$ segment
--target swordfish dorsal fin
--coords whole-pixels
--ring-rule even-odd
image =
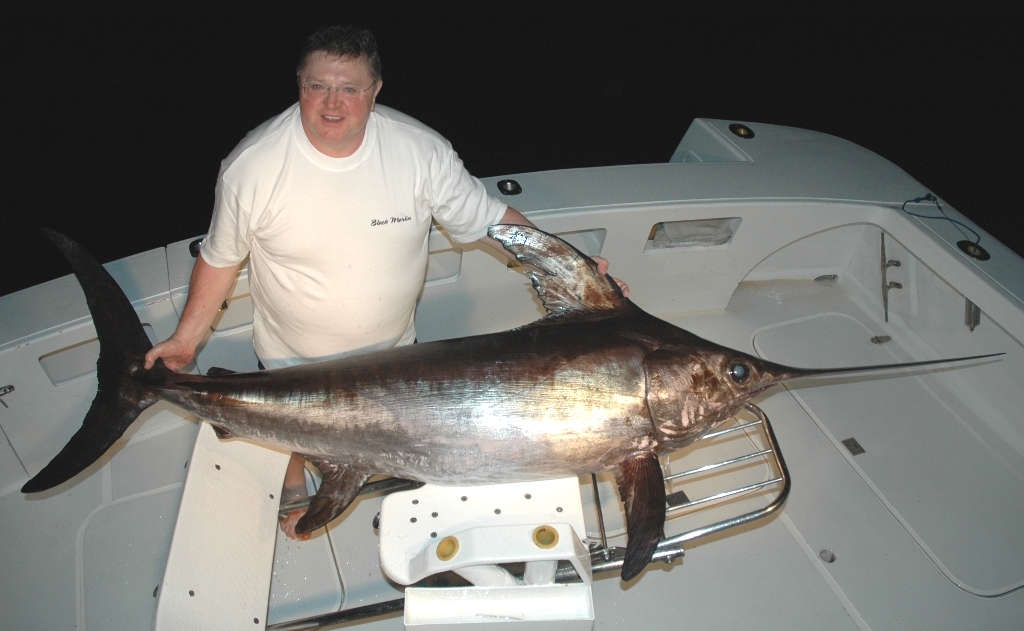
[[[597,272],[597,265],[592,259],[561,239],[534,228],[516,225],[493,225],[488,230],[488,235],[499,242],[521,262],[533,268],[531,279],[540,299],[549,313],[542,321],[557,319],[561,322],[567,319],[586,318],[606,316],[627,308],[628,302],[615,282],[608,274],[602,275]]]
[[[302,455],[319,469],[322,475],[322,481],[317,493],[313,498],[306,512],[296,523],[295,531],[299,534],[306,534],[324,526],[343,512],[352,502],[370,476],[364,473],[352,470],[346,466],[321,457]]]

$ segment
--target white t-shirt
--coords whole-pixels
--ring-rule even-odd
[[[411,343],[415,337],[413,316],[426,268],[428,234],[433,217],[459,242],[470,242],[485,236],[487,227],[500,220],[508,205],[490,197],[480,181],[469,174],[447,141],[412,118],[380,105],[370,116],[361,146],[351,157],[333,158],[316,151],[304,134],[297,104],[250,132],[222,163],[210,231],[201,248],[204,261],[217,268],[238,265],[249,255],[249,279],[254,308],[254,348],[266,367],[278,367]]]

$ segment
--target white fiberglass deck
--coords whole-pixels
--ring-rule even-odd
[[[657,315],[717,342],[777,361],[812,367],[887,363],[933,357],[1008,351],[1007,357],[934,370],[895,370],[872,376],[864,375],[807,379],[763,395],[756,401],[771,417],[793,478],[793,489],[783,516],[696,544],[671,569],[656,565],[627,587],[612,575],[593,584],[598,627],[613,628],[652,623],[667,627],[682,619],[694,628],[959,628],[984,619],[986,628],[1016,628],[1024,598],[1019,586],[1024,575],[1020,534],[1024,521],[1024,461],[1016,412],[1024,397],[1015,385],[1021,372],[1019,346],[990,320],[971,331],[962,322],[963,298],[905,250],[891,244],[890,254],[902,260],[904,287],[914,300],[893,296],[889,325],[882,322],[881,301],[858,275],[859,256],[874,256],[881,232],[863,224],[812,237],[792,250],[767,261],[738,286],[725,311]],[[728,505],[669,521],[668,535],[710,522],[737,509]],[[824,252],[833,260],[800,279],[776,262],[791,256],[809,263],[807,252]],[[691,448],[671,458],[672,472],[709,460],[708,455]],[[622,516],[606,501],[614,486],[601,484],[610,533],[622,533]],[[757,460],[732,473],[754,482],[766,478],[766,467]],[[712,479],[680,484],[690,497],[707,496]],[[855,455],[841,442],[853,437],[866,451]],[[373,628],[400,628],[400,618],[374,623]],[[931,322],[911,330],[906,325],[917,317]],[[731,504],[756,505],[761,498],[745,497]],[[836,279],[813,280],[821,270],[835,273]],[[893,339],[879,345],[871,339],[884,333]],[[728,456],[731,447],[717,444],[718,456]],[[598,532],[588,521],[588,535],[594,540]],[[1000,396],[980,407],[990,392]],[[585,507],[590,492],[584,483]]]
[[[545,230],[564,235],[586,253],[607,256],[640,307],[718,343],[784,363],[813,367],[844,366],[1006,352],[1001,358],[935,368],[806,380],[767,392],[754,401],[770,416],[793,480],[785,511],[762,522],[695,542],[673,566],[655,565],[627,586],[608,574],[593,583],[597,628],[626,628],[795,629],[1018,628],[1024,616],[1024,521],[1024,353],[1023,262],[983,233],[993,254],[991,266],[967,260],[952,245],[959,236],[947,223],[927,224],[899,212],[900,202],[923,194],[923,188],[890,164],[842,141],[785,128],[757,127],[758,139],[720,153],[728,134],[720,121],[697,121],[677,153],[678,163],[517,176],[525,192],[514,202]],[[150,629],[197,429],[196,420],[165,404],[153,406],[104,459],[54,491],[28,497],[18,491],[74,434],[95,392],[95,334],[74,278],[67,277],[0,300],[0,386],[15,385],[0,408],[0,567],[0,629]],[[267,612],[244,619],[249,628],[400,597],[400,592],[377,568],[377,540],[371,524],[381,498],[363,497],[324,534],[301,544],[278,537]],[[427,282],[416,318],[420,342],[500,330],[535,320],[541,313],[526,279],[480,248],[453,249],[442,234],[433,234]],[[187,240],[108,265],[129,295],[152,339],[168,337],[184,302],[191,262]],[[247,282],[244,274],[197,362],[197,368],[255,369]],[[660,222],[719,219],[734,233],[723,245],[648,249],[651,228]],[[757,438],[737,435],[668,458],[672,473],[748,448]],[[668,535],[762,502],[769,491],[670,520]],[[615,486],[603,476],[600,493],[613,544],[624,542]],[[889,292],[889,322],[884,321],[879,241],[885,232],[890,280],[902,286]],[[744,483],[768,479],[769,468],[755,459],[726,472]],[[714,475],[673,484],[696,499],[716,490]],[[598,537],[589,487],[582,488],[588,538]],[[981,307],[981,322],[973,331],[963,324],[966,299]],[[369,623],[367,628],[401,628],[400,616]],[[842,442],[852,438],[865,450],[856,455]]]

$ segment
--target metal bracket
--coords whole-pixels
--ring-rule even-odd
[[[711,504],[736,496],[752,492],[774,485],[779,486],[779,490],[771,502],[762,508],[663,539],[658,545],[651,562],[671,562],[684,554],[684,544],[708,536],[767,517],[778,510],[784,503],[790,491],[791,479],[767,415],[757,406],[748,403],[745,407],[759,419],[749,423],[743,423],[705,435],[699,440],[708,441],[735,432],[758,428],[763,432],[768,448],[666,477],[666,482],[708,472],[741,462],[758,458],[764,459],[773,465],[776,475],[765,481],[717,493],[711,496],[692,500],[687,499],[677,504],[668,503],[665,513],[670,516],[687,508]],[[625,550],[617,548],[605,549],[597,548],[591,552],[592,574],[622,569]],[[561,567],[556,575],[556,580],[571,580],[575,578],[571,567]]]
[[[964,323],[972,333],[980,323],[981,319],[981,309],[970,300],[965,298],[965,310]]]
[[[8,404],[2,399],[3,396],[15,391],[15,387],[12,385],[7,385],[0,388],[0,404],[2,404],[4,408],[9,408]]]
[[[887,271],[889,267],[901,267],[901,262],[897,260],[888,260],[886,254],[884,231],[881,234],[881,261],[882,283],[882,293],[884,316],[884,321],[888,323],[889,313],[889,307],[888,292],[892,289],[902,289],[902,284],[897,282],[889,282],[887,279]]]

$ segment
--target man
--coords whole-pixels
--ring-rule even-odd
[[[250,132],[222,163],[211,226],[193,270],[188,300],[175,333],[146,354],[147,369],[160,357],[171,370],[179,370],[190,362],[224,301],[245,258],[249,259],[249,280],[254,309],[254,348],[262,366],[273,368],[410,344],[416,339],[413,318],[427,260],[427,237],[434,218],[459,242],[484,241],[504,254],[504,249],[485,234],[488,226],[499,223],[534,226],[520,212],[489,196],[481,182],[468,173],[446,140],[412,119],[375,103],[382,86],[380,59],[372,33],[363,29],[329,26],[306,40],[298,66],[299,103]],[[302,458],[293,454],[285,478],[282,502],[306,495]],[[280,526],[291,538],[301,512],[295,512]]]

